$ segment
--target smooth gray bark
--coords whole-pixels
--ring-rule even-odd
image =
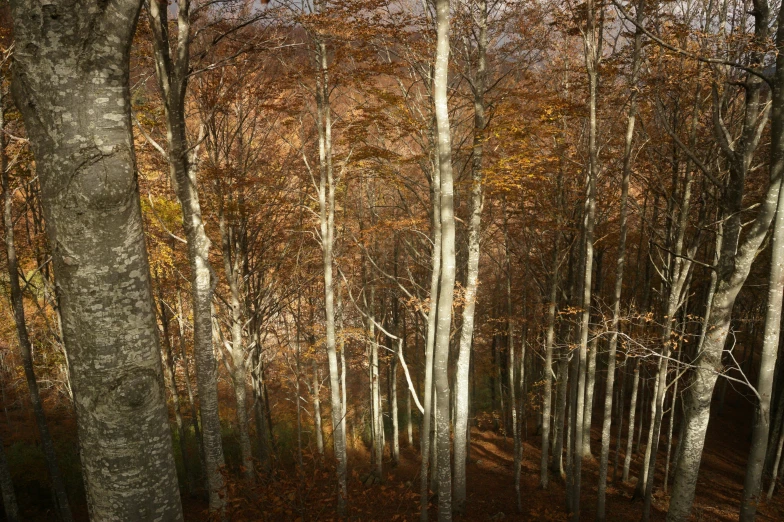
[[[613,396],[618,338],[620,323],[620,311],[626,255],[627,221],[628,210],[627,203],[631,175],[632,153],[637,107],[637,84],[640,67],[640,52],[642,45],[642,30],[636,29],[634,38],[632,64],[632,73],[630,81],[630,96],[625,139],[621,188],[620,215],[618,249],[613,297],[613,309],[610,329],[611,333],[608,351],[608,360],[603,419],[598,484],[597,521],[604,521],[606,517],[606,492],[612,419]],[[636,20],[641,24],[644,16],[644,0],[640,0],[637,6]]]
[[[177,7],[177,33],[172,44],[168,28],[168,11],[156,1],[148,1],[146,5],[150,20],[158,85],[164,105],[168,146],[167,155],[172,183],[181,206],[183,227],[187,242],[187,256],[190,269],[191,297],[194,335],[193,342],[202,436],[202,447],[209,498],[209,511],[223,513],[225,505],[225,483],[221,470],[225,466],[218,403],[218,373],[213,347],[212,303],[214,285],[209,257],[211,242],[205,230],[200,201],[196,168],[196,149],[189,145],[186,129],[185,108],[190,68],[191,22],[190,2],[179,3]]]
[[[544,384],[542,414],[542,434],[540,476],[540,488],[547,489],[549,480],[548,465],[548,453],[550,441],[550,424],[552,397],[553,367],[552,361],[553,357],[553,349],[555,338],[555,325],[557,301],[559,258],[558,246],[560,234],[556,234],[553,247],[553,267],[548,298],[547,319],[547,325],[545,341]]]
[[[684,434],[679,443],[678,457],[669,511],[667,517],[668,522],[684,521],[689,517],[695,494],[700,463],[710,415],[711,398],[718,375],[716,369],[721,367],[722,355],[728,332],[735,300],[744,283],[776,212],[784,163],[784,54],[779,53],[776,58],[776,71],[774,75],[771,114],[771,140],[770,181],[761,206],[744,239],[737,248],[740,224],[727,220],[718,267],[718,278],[702,348],[694,363],[696,367],[693,381],[685,393]],[[741,157],[740,162],[747,167],[756,144],[753,139],[759,122],[754,116],[752,128],[744,129],[751,139],[742,140],[746,150],[731,151]],[[755,5],[755,18],[758,31],[767,31],[767,5]],[[747,91],[747,115],[760,112],[758,107],[759,85],[756,89],[757,101],[753,97],[755,89]],[[775,37],[778,50],[784,48],[784,24],[780,23]],[[742,191],[742,176],[734,189]],[[778,17],[782,22],[782,11]]]
[[[448,372],[448,363],[456,269],[455,243],[454,188],[452,169],[451,133],[449,118],[447,90],[450,46],[449,38],[450,20],[450,0],[436,0],[436,27],[437,39],[433,86],[433,98],[435,109],[440,177],[441,264],[438,299],[438,308],[433,367],[437,406],[436,414],[438,456],[437,460],[439,521],[450,521],[452,517],[450,391]]]
[[[768,287],[768,293],[762,349],[757,386],[758,404],[755,412],[751,443],[744,482],[743,496],[739,516],[741,522],[750,522],[755,519],[757,506],[759,502],[762,485],[762,477],[770,430],[770,410],[776,362],[778,354],[782,309],[782,299],[784,292],[784,190],[779,190],[776,216],[773,222],[772,247]],[[781,14],[778,20],[782,21]]]
[[[317,450],[320,455],[323,455],[324,451],[324,447],[322,423],[320,399],[320,372],[317,363],[314,358],[311,362],[312,368],[312,378],[311,391],[313,399],[314,417],[314,427],[316,438]]]
[[[482,174],[482,160],[485,126],[486,126],[485,109],[487,29],[488,8],[486,0],[477,0],[475,8],[479,11],[475,14],[478,31],[477,43],[477,61],[476,70],[470,84],[473,95],[474,121],[471,173],[471,209],[468,234],[468,252],[465,291],[461,330],[455,379],[455,395],[454,478],[454,510],[460,514],[465,511],[466,491],[466,471],[468,436],[469,394],[469,374],[474,328],[474,319],[479,273],[481,220],[483,201]]]
[[[92,520],[183,520],[164,394],[163,373],[136,175],[128,85],[129,53],[140,5],[140,0],[112,0],[101,3],[40,2],[29,0],[14,0],[11,5],[17,49],[14,67],[14,93],[32,144],[41,185],[42,201],[57,282],[64,341],[68,355],[89,513]]]
[[[336,183],[332,162],[332,113],[330,101],[330,87],[327,45],[321,40],[314,40],[316,65],[318,69],[316,88],[317,119],[319,146],[319,176],[318,193],[320,233],[324,279],[325,302],[324,306],[325,320],[325,340],[329,369],[331,414],[334,456],[337,462],[336,471],[338,486],[338,514],[345,517],[347,509],[347,464],[344,410],[341,398],[341,390],[336,338],[336,317],[333,273],[335,233],[335,195]]]
[[[635,366],[633,372],[633,379],[631,396],[627,436],[627,442],[622,478],[622,482],[628,482],[633,449],[635,420],[637,405],[637,400],[640,378],[640,358],[635,360]]]
[[[0,165],[0,175],[2,179],[2,185],[4,205],[3,213],[7,266],[9,280],[10,298],[24,373],[33,412],[51,482],[52,493],[59,516],[64,522],[70,522],[72,518],[70,507],[53,442],[44,410],[35,373],[32,348],[27,329],[25,313],[23,292],[19,282],[19,268],[15,245],[13,205],[13,194],[10,184],[6,151],[5,112],[3,105],[4,93],[0,92]]]

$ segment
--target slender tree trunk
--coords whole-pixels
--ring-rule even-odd
[[[594,393],[596,381],[596,364],[598,345],[598,335],[592,339],[588,353],[588,357],[586,373],[585,407],[583,427],[583,443],[582,450],[583,458],[593,459],[592,453],[590,445],[591,439],[592,416],[594,400]],[[598,296],[598,284],[596,288]]]
[[[320,455],[324,455],[323,430],[322,425],[321,408],[319,395],[320,393],[320,372],[317,364],[314,358],[312,361],[312,386],[314,414],[314,426],[317,446],[317,450]]]
[[[640,358],[635,360],[635,366],[633,372],[633,379],[631,396],[627,436],[627,442],[622,479],[623,482],[628,482],[633,449],[635,422],[637,404],[637,400],[640,378]]]
[[[204,229],[195,165],[196,153],[189,145],[186,134],[185,99],[189,74],[190,20],[190,4],[186,2],[178,6],[177,54],[173,57],[170,52],[170,39],[168,29],[168,12],[153,0],[147,6],[152,30],[157,78],[164,104],[168,142],[168,156],[171,178],[182,209],[183,226],[187,241],[187,253],[191,274],[191,289],[194,335],[194,353],[202,428],[202,442],[209,496],[210,512],[223,512],[225,506],[224,479],[220,469],[225,466],[218,406],[217,369],[213,348],[212,301],[214,286],[209,256],[211,243]]]
[[[540,478],[540,485],[541,489],[547,489],[549,477],[548,470],[548,453],[550,441],[550,424],[552,393],[553,369],[552,359],[553,355],[553,347],[555,339],[555,323],[557,300],[559,257],[559,235],[556,235],[553,247],[553,270],[551,277],[547,315],[547,326],[545,344],[544,383],[542,418],[542,436]]]
[[[521,511],[521,498],[519,486],[520,460],[520,439],[518,429],[517,407],[515,373],[515,360],[514,331],[512,297],[512,277],[511,254],[508,227],[508,215],[505,200],[503,206],[503,227],[505,254],[505,263],[507,332],[506,336],[507,344],[507,386],[508,404],[511,420],[511,428],[513,439],[513,472],[518,510]]]
[[[242,283],[240,250],[237,246],[236,231],[226,223],[223,195],[219,179],[216,183],[218,187],[219,227],[225,276],[229,286],[230,294],[231,328],[231,345],[230,350],[232,358],[232,382],[235,394],[237,426],[240,442],[240,447],[242,463],[242,472],[245,479],[252,483],[255,479],[255,475],[249,428],[249,420],[247,410],[247,392],[246,388],[247,374],[247,355],[242,334],[244,324],[240,287]]]
[[[782,451],[784,447],[784,429],[781,429],[779,435],[777,447],[773,464],[771,478],[768,490],[767,491],[767,497],[770,501],[773,495],[779,473],[779,469],[781,461]]]
[[[326,44],[320,40],[315,42],[319,70],[316,93],[317,113],[319,136],[319,171],[320,175],[318,195],[321,243],[322,247],[325,297],[325,315],[326,345],[330,376],[330,398],[334,452],[337,462],[336,471],[338,483],[338,515],[346,516],[347,488],[347,462],[343,404],[341,398],[340,380],[336,342],[334,289],[333,274],[333,255],[335,228],[335,182],[332,164],[332,120],[330,100],[328,57]]]
[[[9,469],[5,451],[3,443],[2,436],[0,436],[0,491],[2,495],[4,511],[7,522],[18,522],[21,520],[15,492]]]
[[[195,403],[195,399],[192,386],[187,354],[186,350],[185,329],[181,295],[178,290],[177,295],[178,300],[177,305],[178,336],[179,343],[180,355],[183,366],[186,388],[188,394],[190,414],[190,422],[198,443],[199,449],[199,455],[202,472],[206,469],[204,458],[203,441],[199,425],[198,410]]]
[[[128,87],[129,51],[140,6],[139,0],[116,0],[109,9],[98,9],[92,4],[14,0],[11,5],[17,49],[14,66],[14,93],[32,145],[41,184],[42,202],[59,292],[63,332],[73,388],[89,516],[94,520],[183,520],[167,416],[159,344],[135,168]],[[66,513],[64,499],[58,501],[61,514]]]
[[[48,426],[35,374],[32,347],[26,324],[23,293],[19,281],[19,268],[16,254],[14,234],[13,195],[10,185],[6,149],[4,95],[0,87],[0,150],[0,171],[4,200],[4,219],[5,239],[11,303],[26,383],[33,412],[51,482],[52,494],[59,516],[64,522],[73,520],[53,441]]]
[[[648,391],[648,386],[647,379],[643,378],[641,385],[641,389],[639,409],[640,413],[640,422],[637,428],[636,442],[635,447],[635,453],[639,454],[641,450],[641,444],[644,425],[644,418],[646,402],[646,398]],[[641,367],[641,372],[646,371],[644,367]]]
[[[392,425],[392,440],[390,446],[392,460],[395,467],[399,464],[400,451],[399,446],[399,429],[398,412],[397,389],[397,359],[393,357],[390,361],[388,368],[389,389],[388,389],[390,408],[390,413]]]
[[[406,410],[406,429],[408,445],[409,447],[413,447],[413,426],[411,402],[411,393],[409,390],[406,394],[405,412]],[[408,354],[407,345],[407,340],[408,338],[406,312],[404,311],[402,315],[402,324],[403,328],[402,335],[402,350],[404,354]]]
[[[594,228],[596,201],[596,179],[598,172],[598,149],[596,141],[597,125],[596,111],[597,107],[598,70],[601,53],[601,27],[597,23],[596,7],[593,0],[589,0],[586,32],[583,39],[584,43],[585,61],[589,87],[589,129],[588,146],[589,160],[586,189],[585,211],[583,220],[584,244],[584,268],[580,338],[577,360],[577,392],[575,418],[574,453],[573,496],[574,500],[572,520],[576,522],[580,517],[580,500],[583,453],[583,435],[584,413],[586,405],[586,378],[588,341],[590,325],[592,278],[594,250]]]
[[[454,508],[457,513],[465,512],[466,490],[466,472],[468,437],[469,372],[474,328],[474,317],[479,274],[481,219],[483,200],[482,177],[482,161],[484,134],[486,124],[484,95],[486,87],[487,9],[487,0],[477,0],[478,17],[477,60],[476,72],[471,83],[473,94],[474,116],[471,200],[471,211],[469,224],[468,251],[465,292],[460,340],[455,379],[455,394],[454,479]]]
[[[562,477],[565,475],[563,461],[564,439],[564,433],[566,417],[568,377],[569,366],[568,355],[565,350],[559,350],[558,373],[556,387],[556,410],[554,418],[554,435],[550,470]]]
[[[630,180],[631,176],[632,150],[636,120],[637,102],[637,83],[640,67],[640,52],[642,45],[642,31],[638,27],[635,32],[632,65],[632,76],[630,82],[630,96],[625,141],[621,190],[619,234],[615,284],[613,296],[613,312],[610,329],[611,333],[608,352],[608,361],[602,434],[598,486],[597,521],[604,521],[606,517],[606,491],[612,419],[613,396],[620,311],[626,255],[627,223],[628,210],[627,205]],[[641,26],[643,21],[645,0],[640,0],[637,6],[636,21]],[[619,416],[619,425],[623,418]],[[624,401],[622,395],[619,400]]]
[[[433,363],[437,405],[438,482],[439,521],[450,521],[452,517],[451,452],[450,400],[448,365],[453,300],[456,272],[455,246],[454,189],[452,170],[451,133],[449,117],[447,87],[450,45],[449,40],[450,0],[436,0],[436,25],[437,39],[433,86],[433,98],[435,109],[440,177],[441,263],[438,300],[438,314]]]
[[[762,351],[760,359],[760,369],[757,384],[758,403],[755,413],[750,450],[744,482],[743,497],[740,510],[740,522],[750,522],[755,519],[757,506],[759,504],[762,485],[762,475],[770,430],[770,410],[774,372],[778,355],[782,309],[782,299],[784,292],[784,190],[779,190],[777,211],[773,224],[773,233],[768,292]]]
[[[618,394],[617,403],[618,412],[617,417],[618,428],[617,428],[615,452],[614,457],[612,482],[616,482],[618,473],[620,457],[620,453],[623,429],[623,424],[625,404],[626,386],[628,379],[625,373],[621,373],[621,387]],[[624,364],[624,368],[627,365],[628,359],[628,355]]]
[[[187,449],[187,442],[181,410],[180,400],[176,380],[175,365],[173,357],[169,328],[170,322],[169,315],[163,300],[162,290],[159,283],[159,299],[163,339],[164,351],[163,363],[165,375],[166,383],[171,395],[176,424],[177,436],[180,449],[185,477],[186,489],[189,494],[193,492],[193,474],[190,467],[189,453]]]

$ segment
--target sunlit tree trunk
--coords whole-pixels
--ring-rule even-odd
[[[685,392],[684,436],[680,441],[673,489],[667,520],[673,522],[686,520],[691,511],[710,413],[710,401],[717,377],[716,368],[721,368],[721,358],[729,329],[734,302],[750,271],[752,263],[773,219],[778,204],[782,170],[784,170],[784,94],[784,56],[779,52],[773,84],[771,115],[771,143],[770,182],[761,206],[743,241],[736,251],[733,244],[737,245],[738,229],[726,227],[718,269],[718,282],[711,306],[710,317],[705,329],[706,333],[701,351],[694,363],[696,367],[693,381]],[[776,36],[776,44],[778,48],[784,47],[784,24],[780,23]],[[768,19],[761,11],[756,16],[760,18]],[[781,10],[778,19],[782,20]]]
[[[553,367],[552,361],[555,338],[555,324],[557,300],[559,258],[559,234],[557,234],[553,246],[553,268],[548,299],[547,318],[547,325],[545,341],[544,384],[542,414],[542,435],[540,477],[540,488],[547,489],[549,480],[548,465],[548,453],[550,441],[550,424],[552,397]]]
[[[452,519],[450,393],[448,371],[449,346],[452,320],[452,309],[456,272],[455,244],[454,191],[452,168],[451,135],[447,92],[450,44],[449,40],[450,0],[436,0],[436,23],[437,39],[433,85],[440,180],[441,263],[438,298],[438,309],[433,368],[437,405],[438,487],[439,521],[447,521]]]
[[[639,387],[640,379],[640,358],[635,360],[635,366],[633,372],[633,379],[631,396],[627,436],[627,443],[622,478],[622,482],[628,482],[629,478],[631,461],[633,450],[634,436],[635,420]]]
[[[340,376],[336,340],[334,284],[333,277],[333,251],[335,239],[335,181],[332,164],[332,116],[330,100],[330,91],[328,57],[326,44],[318,39],[315,43],[318,77],[316,84],[317,119],[319,140],[319,185],[318,190],[320,233],[323,257],[324,286],[325,296],[325,341],[328,359],[330,382],[330,399],[334,454],[337,461],[336,471],[338,483],[338,513],[344,517],[346,513],[347,489],[347,461],[343,403],[341,399]]]
[[[455,379],[455,392],[454,473],[454,508],[456,512],[463,513],[465,509],[466,493],[466,471],[468,436],[469,392],[469,374],[474,328],[474,319],[479,273],[481,218],[483,202],[482,175],[482,160],[485,126],[485,105],[484,96],[486,87],[487,9],[487,0],[477,0],[475,14],[478,32],[477,43],[477,63],[476,70],[470,84],[473,95],[474,120],[471,174],[471,210],[468,234],[468,253],[465,292],[460,340]]]

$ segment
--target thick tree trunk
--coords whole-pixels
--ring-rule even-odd
[[[735,300],[750,271],[752,262],[765,236],[775,213],[779,194],[781,173],[784,168],[784,140],[782,136],[782,125],[784,118],[784,93],[780,90],[784,82],[784,55],[779,54],[775,81],[772,124],[772,144],[770,182],[764,201],[755,220],[736,254],[730,268],[726,267],[727,260],[719,266],[720,275],[713,301],[702,350],[695,361],[695,374],[685,396],[684,436],[681,441],[670,505],[667,520],[673,522],[686,520],[690,514],[696,488],[697,478],[709,419],[711,397],[718,376],[717,369],[721,368],[721,358],[729,329],[731,315]],[[784,44],[784,25],[782,25],[781,36],[777,35],[778,45]]]
[[[72,381],[89,514],[92,520],[183,520],[164,395],[163,374],[136,175],[128,86],[129,52],[140,5],[139,0],[115,0],[103,9],[92,3],[79,4],[14,0],[11,5],[17,49],[14,67],[14,91],[32,146],[41,183],[42,200],[59,292],[63,332]]]

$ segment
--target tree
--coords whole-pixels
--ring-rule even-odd
[[[62,320],[77,413],[83,475],[85,479],[90,517],[96,520],[183,520],[166,411],[158,337],[142,225],[131,129],[128,89],[129,50],[140,6],[138,0],[115,0],[102,4],[40,3],[27,0],[15,0],[11,6],[18,52],[14,66],[14,94],[32,144],[42,188],[42,200],[58,286]],[[81,109],[86,104],[93,108],[89,113]]]

